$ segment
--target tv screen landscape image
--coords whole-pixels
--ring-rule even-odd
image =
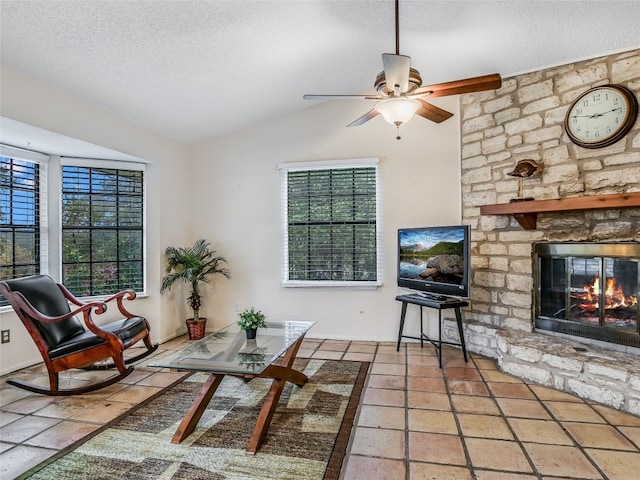
[[[468,298],[469,294],[470,252],[470,230],[468,225],[457,225],[455,226],[439,226],[416,228],[404,228],[398,230],[398,286],[439,295]]]

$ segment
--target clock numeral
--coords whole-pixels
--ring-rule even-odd
[[[600,93],[595,93],[593,96],[593,100],[596,102],[600,100]]]
[[[584,107],[588,107],[589,105],[589,101],[588,99],[584,99],[582,102],[582,106]]]

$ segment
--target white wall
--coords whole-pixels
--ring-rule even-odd
[[[185,330],[183,323],[175,312],[175,305],[165,296],[160,296],[159,292],[164,263],[164,250],[166,246],[191,242],[194,235],[191,230],[191,177],[188,147],[116,116],[92,104],[42,82],[14,69],[2,66],[0,81],[0,115],[4,117],[135,156],[149,162],[147,166],[147,261],[148,297],[137,300],[132,310],[147,317],[152,325],[152,335],[155,341],[164,341]],[[42,360],[23,326],[12,312],[0,312],[0,327],[11,329],[11,342],[0,347],[0,375]]]
[[[198,199],[195,203],[194,219],[197,236],[209,239],[220,254],[227,256],[233,277],[231,281],[221,278],[207,292],[204,313],[218,328],[235,320],[235,303],[242,309],[251,306],[259,308],[271,319],[312,320],[318,322],[308,336],[354,339],[397,340],[400,304],[394,300],[399,291],[396,285],[396,229],[402,227],[460,223],[461,215],[458,98],[434,100],[438,105],[457,114],[450,120],[438,125],[418,117],[401,128],[402,140],[397,141],[394,127],[377,118],[358,128],[344,128],[353,120],[367,111],[371,104],[363,101],[327,102],[224,137],[201,143],[194,148],[194,189]],[[383,287],[367,290],[328,288],[285,288],[281,286],[282,270],[282,215],[280,175],[277,167],[280,163],[379,156],[382,199],[382,237],[384,245]],[[412,309],[409,314],[415,322],[416,312]]]
[[[371,107],[364,102],[329,102],[242,131],[190,147],[175,142],[11,68],[2,67],[0,82],[0,112],[1,116],[148,160],[147,173],[147,231],[148,297],[136,301],[135,311],[151,320],[154,340],[163,341],[186,331],[182,320],[189,316],[181,289],[159,296],[166,247],[188,245],[198,238],[208,238],[220,254],[227,256],[233,280],[220,279],[207,289],[203,314],[210,319],[209,330],[235,321],[235,302],[241,307],[257,306],[272,319],[302,319],[318,321],[309,336],[339,338],[395,340],[399,314],[396,283],[396,231],[398,227],[459,223],[461,219],[459,137],[459,117],[437,125],[418,117],[401,129],[402,140],[397,142],[395,129],[380,118],[350,130],[344,127]],[[384,247],[383,286],[375,290],[281,288],[282,228],[279,164],[285,162],[351,158],[380,157],[382,229]],[[37,350],[14,314],[3,312],[0,319],[1,328],[11,328],[12,341],[0,349],[0,375],[40,361]],[[457,98],[437,99],[434,103],[457,114],[459,110]],[[408,329],[415,329],[415,312],[410,312]]]

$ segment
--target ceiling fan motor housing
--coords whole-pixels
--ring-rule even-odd
[[[409,75],[409,79],[408,88],[406,92],[400,92],[403,93],[411,93],[422,85],[422,79],[419,71],[413,68],[410,68]],[[385,72],[383,71],[377,75],[374,86],[377,91],[386,95],[393,93],[393,88],[389,88],[386,83]]]

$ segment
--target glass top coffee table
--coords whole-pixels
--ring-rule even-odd
[[[274,380],[267,394],[246,449],[246,454],[255,454],[264,440],[285,384],[289,381],[301,387],[307,383],[308,379],[304,374],[292,368],[296,355],[305,335],[316,322],[294,321],[269,321],[267,329],[259,329],[255,340],[247,340],[245,333],[234,323],[193,343],[169,356],[154,359],[148,366],[198,372],[208,372],[209,376],[172,438],[172,443],[179,443],[194,431],[208,404],[225,375],[240,377],[248,381],[254,378],[269,378]]]

